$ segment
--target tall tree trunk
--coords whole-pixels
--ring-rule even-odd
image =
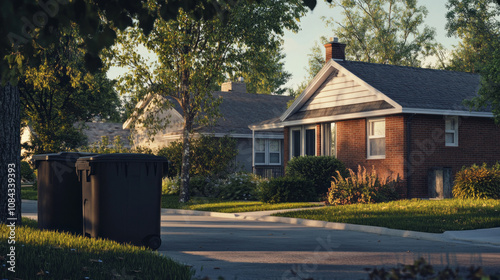
[[[179,202],[184,203],[189,201],[190,197],[189,197],[190,165],[190,133],[192,126],[192,120],[185,117],[185,122],[183,130],[183,142],[182,157],[181,180],[181,184]]]
[[[20,164],[20,96],[18,88],[8,84],[5,86],[0,86],[0,223],[5,224],[10,224],[14,221],[17,225],[21,223],[21,204],[20,189],[21,189]]]

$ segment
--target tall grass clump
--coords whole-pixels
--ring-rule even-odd
[[[481,166],[474,165],[470,167],[465,167],[456,174],[454,186],[452,190],[453,196],[456,198],[468,198],[483,199],[485,198],[500,199],[500,163],[498,163],[489,168],[486,163]]]
[[[398,190],[400,182],[399,177],[392,179],[391,177],[379,178],[375,169],[373,167],[371,173],[368,173],[365,167],[358,166],[358,170],[356,174],[352,169],[348,169],[350,176],[345,178],[341,173],[337,171],[337,176],[333,178],[333,180],[327,194],[327,202],[331,205],[342,205],[360,203],[368,203],[385,202],[398,199]]]

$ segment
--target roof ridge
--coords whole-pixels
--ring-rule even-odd
[[[464,72],[460,71],[442,69],[426,68],[422,67],[408,66],[401,65],[387,64],[368,62],[360,61],[352,61],[347,60],[343,61],[336,61],[340,64],[345,63],[367,64],[368,64],[376,66],[389,67],[400,68],[409,69],[413,69],[421,71],[423,70],[428,71],[444,72],[451,73],[464,74],[476,76],[480,75],[477,73]]]

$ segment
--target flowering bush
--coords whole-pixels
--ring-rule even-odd
[[[172,178],[166,177],[162,179],[162,195],[177,195],[179,194],[180,186],[180,177],[174,177]]]
[[[353,170],[349,169],[350,177],[343,177],[337,170],[337,176],[333,181],[327,195],[327,202],[332,205],[340,205],[360,203],[368,203],[385,202],[398,199],[399,177],[395,179],[388,178],[379,178],[374,168],[371,173],[368,173],[365,167],[358,166],[358,171],[356,174]]]
[[[219,197],[224,200],[258,200],[258,186],[263,179],[256,175],[251,173],[234,173],[229,175],[226,179],[220,180],[221,187],[221,191]]]

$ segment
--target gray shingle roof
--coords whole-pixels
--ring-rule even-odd
[[[337,61],[340,65],[405,108],[431,109],[469,111],[469,108],[463,105],[463,100],[470,99],[476,96],[480,85],[480,76],[476,74],[420,68],[408,67],[360,62],[348,61]],[[487,112],[490,110],[484,109],[483,112]]]
[[[225,92],[218,91],[213,93],[214,97],[222,97],[223,101],[220,105],[219,109],[222,116],[214,126],[197,128],[194,130],[201,133],[244,134],[252,134],[252,131],[247,127],[251,124],[258,123],[273,118],[278,118],[286,109],[286,104],[293,98],[289,96],[285,96],[261,94],[257,94],[238,92]],[[176,110],[182,114],[177,102],[173,102]]]
[[[122,123],[103,123],[85,122],[85,127],[82,132],[87,136],[87,140],[88,144],[94,144],[102,140],[102,136],[107,136],[111,144],[116,136],[120,136],[121,140],[125,147],[130,147],[129,143],[130,129],[122,129]]]
[[[219,108],[223,118],[219,119],[215,126],[202,128],[201,132],[220,133],[252,134],[252,131],[247,127],[251,124],[260,122],[272,118],[279,117],[286,109],[286,104],[293,98],[289,96],[283,96],[260,94],[229,92],[214,92],[214,96],[219,96],[223,98],[223,100]]]

